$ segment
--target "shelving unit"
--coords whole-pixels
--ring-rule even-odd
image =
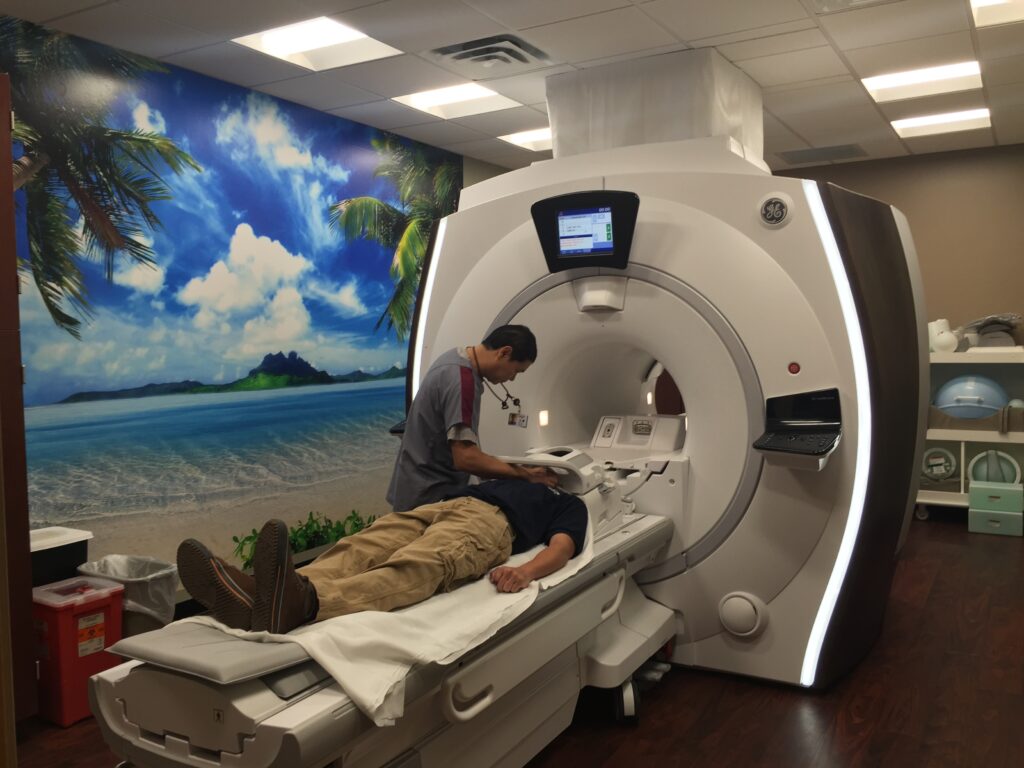
[[[995,430],[928,429],[925,436],[928,443],[956,444],[957,450],[951,445],[947,446],[957,457],[958,464],[959,486],[958,490],[919,490],[916,499],[918,505],[917,516],[921,519],[927,518],[926,505],[968,508],[968,480],[966,473],[973,448],[982,445],[1006,450],[1010,446],[1021,446],[1024,452],[1024,432],[999,433]],[[1024,352],[1017,350],[996,352],[976,353],[931,353],[930,362],[932,375],[931,398],[938,386],[956,376],[975,374],[997,379],[1013,397],[1024,397]],[[941,366],[945,369],[940,377],[935,375],[935,366]]]

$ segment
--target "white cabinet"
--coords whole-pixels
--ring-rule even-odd
[[[999,432],[995,429],[944,429],[928,428],[926,435],[926,457],[930,448],[944,448],[956,458],[956,468],[952,477],[941,483],[931,483],[923,478],[917,497],[917,504],[968,507],[968,483],[967,468],[973,458],[983,452],[993,448],[1006,452],[1024,466],[1024,431]],[[966,375],[984,376],[1000,383],[1011,398],[1024,398],[1024,351],[1010,350],[1003,352],[967,353],[930,353],[930,384],[929,401],[933,402],[935,392],[950,379]],[[919,507],[919,517],[927,517],[926,511]]]

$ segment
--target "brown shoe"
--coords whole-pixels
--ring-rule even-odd
[[[315,590],[306,577],[299,575],[295,570],[292,560],[286,524],[279,520],[271,520],[264,525],[257,539],[254,556],[255,588],[252,616],[252,630],[285,633],[315,619],[318,608],[318,602]]]
[[[202,543],[194,539],[187,539],[180,544],[177,551],[178,570],[182,583],[191,596],[212,613],[214,618],[230,627],[246,630],[250,629],[252,609],[256,587],[254,579],[210,552]]]

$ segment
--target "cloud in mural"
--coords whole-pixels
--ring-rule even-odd
[[[294,285],[301,275],[312,267],[311,263],[301,255],[292,255],[279,241],[256,235],[249,223],[238,224],[230,242],[227,258],[216,262],[203,277],[192,278],[179,292],[177,298],[183,304],[197,307],[197,326],[212,328],[214,316],[227,315],[248,311],[266,303],[272,295],[285,285]]]
[[[216,122],[216,143],[229,147],[233,157],[239,161],[245,161],[256,155],[271,171],[312,171],[326,176],[333,181],[344,183],[348,180],[350,172],[319,155],[314,156],[310,148],[310,141],[301,140],[292,129],[289,119],[281,113],[275,101],[257,94],[250,94],[243,109],[229,110],[225,107],[220,118]]]
[[[249,360],[260,357],[269,350],[301,349],[305,352],[312,347],[312,339],[308,339],[311,323],[311,319],[300,294],[294,287],[288,286],[278,290],[263,314],[246,322],[243,328],[242,340],[236,353],[229,356],[229,359]]]
[[[151,108],[147,102],[143,101],[139,101],[132,110],[132,116],[136,129],[142,131],[150,133],[165,134],[167,129],[166,121],[161,113],[157,110]]]
[[[133,263],[129,265],[119,266],[114,273],[114,283],[131,288],[140,293],[151,295],[158,294],[163,288],[166,272],[164,268],[156,264],[151,265],[139,263]]]
[[[359,294],[359,281],[354,276],[341,287],[317,282],[310,282],[305,285],[305,291],[311,296],[321,300],[333,308],[341,318],[359,317],[369,312]]]

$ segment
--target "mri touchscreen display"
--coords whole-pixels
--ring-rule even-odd
[[[559,255],[566,257],[575,257],[608,254],[614,250],[612,214],[610,205],[602,207],[559,211],[557,218],[558,223]]]

